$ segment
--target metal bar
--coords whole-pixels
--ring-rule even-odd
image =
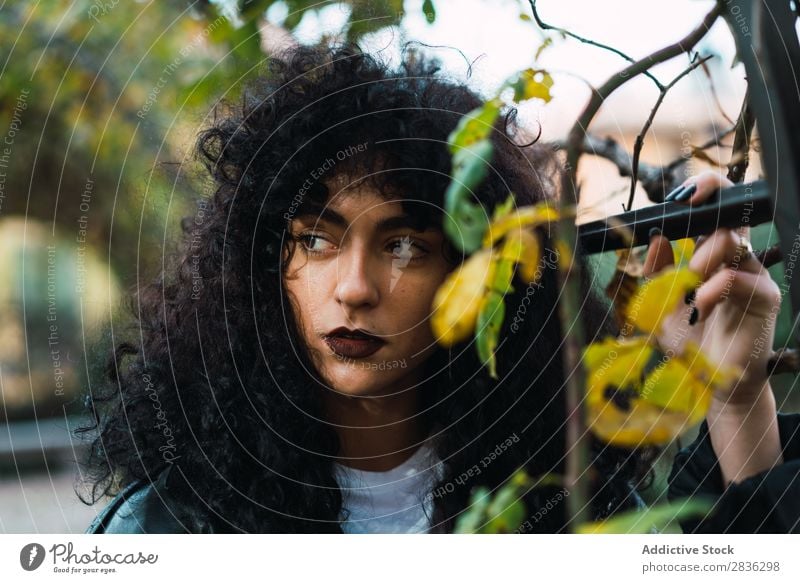
[[[672,202],[657,204],[634,210],[602,220],[594,221],[578,225],[578,236],[581,248],[587,255],[645,244],[649,243],[649,231],[654,227],[659,228],[664,236],[671,240],[707,234],[720,227],[734,228],[745,225],[753,226],[773,220],[775,214],[772,206],[773,201],[769,184],[765,180],[741,184],[717,191],[705,204],[693,206]]]

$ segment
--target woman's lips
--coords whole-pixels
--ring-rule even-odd
[[[364,358],[373,354],[385,344],[382,340],[374,338],[349,338],[341,336],[328,336],[324,339],[334,353],[340,356],[348,358]]]

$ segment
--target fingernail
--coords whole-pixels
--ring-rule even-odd
[[[673,200],[676,202],[681,202],[689,198],[696,192],[697,188],[697,184],[692,184],[686,188],[676,196]]]
[[[695,299],[696,295],[696,290],[692,289],[694,290],[688,291],[684,297],[684,302],[687,306],[693,303]]]
[[[689,325],[693,325],[697,322],[699,314],[697,307],[693,307],[688,321]]]
[[[695,247],[694,251],[696,252],[699,247],[708,239],[708,236],[703,235],[699,235],[699,236],[695,238]]]
[[[661,235],[662,232],[660,228],[656,227],[652,227],[648,232],[648,238],[652,239],[655,236]]]
[[[683,189],[687,188],[685,187],[687,186],[682,184],[675,188],[675,189],[665,196],[664,200],[665,202],[672,201],[678,193],[680,193]]]

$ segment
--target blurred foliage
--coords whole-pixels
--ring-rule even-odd
[[[220,2],[124,2],[117,0],[44,0],[35,3],[13,2],[0,9],[0,55],[5,55],[0,73],[0,128],[15,128],[3,192],[1,215],[24,215],[74,232],[79,218],[88,214],[88,242],[109,256],[113,268],[127,284],[134,282],[136,265],[158,264],[164,231],[176,229],[179,217],[188,212],[191,194],[199,189],[176,165],[161,163],[183,162],[197,130],[217,98],[235,99],[247,79],[259,73],[264,60],[258,24],[266,8],[282,3],[289,13],[280,25],[291,32],[308,12],[316,12],[335,3],[299,0]],[[403,0],[354,0],[338,3],[350,13],[344,32],[353,39],[387,26],[398,24],[403,16]],[[81,211],[80,202],[89,182],[93,186],[89,212]],[[24,111],[18,107],[22,95]]]
[[[88,381],[86,370],[104,359],[112,345],[92,345],[92,335],[119,305],[120,293],[152,278],[176,243],[181,218],[194,210],[193,199],[208,194],[210,186],[194,164],[186,164],[196,134],[219,99],[236,100],[248,80],[264,71],[264,31],[280,32],[287,40],[306,15],[335,6],[349,14],[340,35],[354,40],[387,26],[398,25],[403,17],[403,0],[351,0],[340,2],[278,1],[197,1],[45,0],[5,3],[0,10],[0,240],[6,241],[1,258],[0,364],[5,374],[6,414],[10,417],[56,412],[60,405],[76,406],[71,400]],[[280,4],[287,17],[262,30],[264,11]],[[427,1],[425,11],[434,15],[433,1]],[[79,270],[85,286],[74,281]],[[88,349],[86,365],[80,355]]]

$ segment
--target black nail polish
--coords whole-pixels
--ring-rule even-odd
[[[652,227],[648,232],[648,238],[652,239],[655,236],[661,235],[662,232],[660,228],[656,227]]]
[[[684,302],[687,306],[688,305],[692,304],[695,300],[696,294],[696,290],[692,289],[694,290],[688,291],[684,297]]]
[[[697,188],[697,184],[692,184],[685,189],[680,193],[673,199],[676,202],[681,202],[689,198],[696,192]]]
[[[696,307],[693,307],[688,321],[689,325],[693,325],[697,322],[699,314],[699,313]]]
[[[667,202],[674,200],[675,197],[682,191],[687,187],[685,185],[681,185],[675,188],[675,189],[665,196],[664,201]]]

